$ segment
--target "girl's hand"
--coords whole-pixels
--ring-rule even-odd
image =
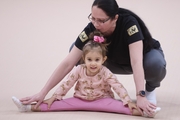
[[[143,116],[143,111],[149,115],[149,116],[153,116],[153,109],[156,109],[156,105],[154,105],[154,104],[149,102],[146,97],[144,97],[138,96],[137,99],[137,106],[139,111],[139,113],[140,111]]]
[[[128,106],[131,112],[132,113],[133,113],[133,109],[138,109],[136,104],[132,102],[128,102]]]
[[[48,104],[48,108],[49,110],[53,102],[57,100],[53,95],[52,97],[43,101],[43,103],[44,103]]]
[[[34,95],[33,96],[21,98],[20,100],[22,103],[23,104],[27,105],[25,104],[31,104],[33,102],[37,102],[35,106],[35,109],[37,109],[44,99],[45,97],[46,96],[40,93]]]

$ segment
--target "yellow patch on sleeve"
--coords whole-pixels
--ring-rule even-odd
[[[85,42],[88,38],[88,37],[85,32],[84,30],[79,36],[80,40],[83,42]]]
[[[134,25],[130,27],[127,31],[129,35],[130,36],[131,36],[136,33],[139,32],[139,31],[136,25]]]

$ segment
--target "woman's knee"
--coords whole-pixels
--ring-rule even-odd
[[[162,63],[164,62],[158,61],[153,61],[155,62],[150,61],[152,62],[148,65],[146,65],[146,67],[144,71],[145,71],[146,88],[147,91],[153,91],[155,88],[160,87],[160,84],[162,80],[163,80],[166,75],[166,64]]]
[[[155,83],[160,83],[162,81],[166,74],[166,62],[162,53],[158,50],[155,49],[151,51],[149,52],[151,53],[147,53],[144,58],[144,67],[145,77],[146,81],[152,82],[153,81]]]

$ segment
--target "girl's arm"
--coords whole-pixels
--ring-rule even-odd
[[[56,90],[53,95],[53,97],[54,97],[58,100],[62,100],[62,97],[66,95],[66,94],[74,85],[78,79],[80,70],[80,66],[78,66],[72,70],[68,75],[64,81],[63,79],[63,81],[60,85]]]
[[[129,95],[128,94],[128,93],[124,86],[118,81],[116,76],[112,73],[109,71],[110,72],[106,75],[109,75],[106,80],[107,80],[108,83],[117,94],[121,99],[123,103],[123,105],[127,105],[129,102],[133,102],[132,101]]]

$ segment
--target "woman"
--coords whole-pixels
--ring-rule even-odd
[[[150,33],[142,20],[136,15],[130,11],[125,9],[120,8],[115,0],[95,0],[92,6],[91,13],[88,17],[90,22],[84,29],[78,37],[70,52],[64,60],[60,64],[49,79],[46,84],[39,93],[30,97],[22,98],[21,101],[24,104],[28,104],[32,102],[37,101],[36,108],[42,102],[48,92],[63,79],[80,59],[82,55],[82,49],[84,45],[89,41],[88,37],[91,32],[95,30],[99,30],[106,38],[109,45],[108,46],[107,60],[105,64],[113,73],[120,74],[133,74],[136,89],[137,101],[137,105],[140,109],[139,110],[142,114],[141,109],[147,113],[149,116],[152,112],[152,109],[156,109],[156,103],[155,88],[160,86],[160,82],[162,81],[166,74],[166,64],[162,50],[159,42],[153,39]]]

